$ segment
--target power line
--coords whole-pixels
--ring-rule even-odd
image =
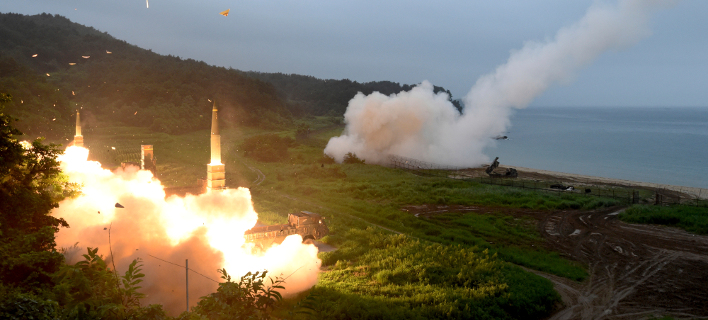
[[[149,256],[162,261],[179,267],[188,269],[188,270],[193,272],[206,278],[212,281],[219,283],[222,283],[202,274],[194,270],[169,261],[156,257],[152,255],[148,254]]]

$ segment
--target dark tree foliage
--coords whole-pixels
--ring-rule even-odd
[[[350,152],[346,154],[345,155],[343,159],[343,163],[350,164],[365,164],[365,160],[361,159],[351,152]]]
[[[58,206],[58,202],[75,192],[75,186],[69,183],[60,173],[56,157],[60,152],[57,145],[43,145],[41,139],[36,140],[29,146],[24,146],[14,137],[22,133],[12,126],[13,118],[4,113],[4,106],[0,106],[0,284],[4,287],[17,288],[23,291],[33,292],[40,291],[52,285],[51,274],[57,271],[64,258],[55,248],[54,234],[60,226],[68,227],[66,221],[49,215],[50,210]],[[8,103],[12,96],[2,95],[2,104]]]
[[[61,16],[46,14],[31,16],[16,14],[0,14],[0,71],[0,85],[13,93],[16,99],[8,107],[9,111],[23,118],[34,113],[40,114],[35,121],[24,123],[21,129],[30,134],[37,134],[48,125],[55,124],[71,129],[74,110],[81,108],[86,133],[98,125],[123,125],[148,127],[161,132],[180,133],[209,128],[211,107],[215,98],[225,125],[232,124],[271,127],[290,121],[290,113],[272,85],[249,77],[237,70],[211,66],[203,62],[171,56],[164,56],[134,46],[91,28],[74,23]]]
[[[289,108],[292,114],[300,116],[309,115],[322,115],[343,116],[349,101],[359,92],[367,95],[376,92],[389,95],[411,90],[415,86],[387,81],[380,81],[361,83],[347,79],[340,80],[328,79],[320,79],[310,76],[293,74],[273,73],[247,72],[246,74],[254,78],[262,80],[272,84],[283,98],[287,100]],[[435,86],[434,93],[443,92],[447,93],[451,102],[460,112],[462,108],[459,100],[452,100],[451,92],[441,87]]]
[[[323,115],[342,116],[349,101],[359,92],[367,94],[377,91],[387,95],[409,90],[413,86],[386,81],[359,83],[348,79],[338,80],[323,80],[308,76],[271,73],[243,72],[229,68],[210,66],[203,62],[172,56],[163,56],[116,39],[95,29],[77,24],[61,16],[48,14],[30,16],[8,13],[0,15],[0,88],[15,94],[15,100],[7,106],[9,112],[26,120],[18,125],[21,130],[31,136],[44,136],[53,139],[68,138],[73,128],[75,110],[81,109],[84,131],[88,133],[95,127],[109,125],[121,125],[146,127],[156,131],[172,133],[184,133],[208,128],[212,103],[215,99],[226,127],[233,125],[259,126],[267,128],[276,127],[291,121],[292,116]],[[450,91],[435,86],[435,92],[445,92],[451,96]],[[459,101],[450,101],[460,109]]]

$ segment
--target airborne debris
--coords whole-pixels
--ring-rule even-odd
[[[112,52],[107,50],[106,51],[107,54],[112,54]]]
[[[75,93],[76,92],[72,91],[72,95],[75,95]]]
[[[228,16],[230,9],[228,9],[226,10],[219,13],[224,16]]]
[[[148,0],[146,0],[146,8],[149,8],[149,4]]]
[[[86,59],[90,58],[90,56],[82,56],[82,58]]]
[[[75,65],[76,65],[76,63],[72,63],[74,62],[68,64],[72,66]]]
[[[50,76],[50,74],[48,73],[46,73],[46,76]]]
[[[38,56],[38,54],[35,54],[31,56],[33,57],[33,58]]]

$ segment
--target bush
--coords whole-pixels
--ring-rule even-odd
[[[361,159],[356,156],[356,154],[350,152],[346,154],[343,159],[343,163],[350,164],[365,164],[365,160]]]
[[[240,282],[233,282],[224,268],[219,270],[225,282],[220,283],[217,292],[211,294],[203,298],[193,310],[193,313],[203,316],[211,320],[217,320],[266,319],[271,319],[270,313],[281,301],[283,296],[276,290],[285,288],[280,285],[284,282],[282,278],[278,277],[274,280],[269,277],[270,285],[266,285],[265,282],[267,271],[252,273],[250,272],[240,278]]]

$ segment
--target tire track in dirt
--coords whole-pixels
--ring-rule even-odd
[[[547,240],[550,248],[573,257],[589,266],[589,278],[578,289],[554,277],[535,272],[553,281],[564,300],[566,307],[549,318],[555,320],[580,319],[640,319],[655,315],[672,315],[679,318],[708,317],[708,237],[692,235],[674,228],[627,224],[617,220],[617,210],[589,212],[565,211],[552,213],[539,222],[538,229]]]

